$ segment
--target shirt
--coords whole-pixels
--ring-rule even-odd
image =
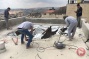
[[[76,18],[72,17],[73,16],[68,16],[65,20],[65,21],[68,27],[70,24],[76,24],[77,22]]]
[[[82,16],[82,7],[78,8],[77,11],[76,16],[79,17],[77,16]]]
[[[17,27],[19,28],[26,29],[30,29],[32,26],[33,28],[33,26],[32,22],[26,21],[22,23]]]
[[[9,18],[9,12],[7,8],[4,12],[4,16],[5,18]]]

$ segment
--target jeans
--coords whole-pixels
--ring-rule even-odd
[[[29,37],[28,42],[26,46],[29,47],[31,42],[32,42],[33,35],[27,30],[29,29],[18,29],[18,31],[22,34],[21,37],[21,43],[23,43],[24,36],[27,35]]]

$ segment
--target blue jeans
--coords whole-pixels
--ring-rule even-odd
[[[26,29],[18,29],[18,31],[22,34],[21,37],[21,43],[22,43],[25,35],[29,36],[28,42],[26,46],[29,47],[31,42],[32,42],[33,35]]]

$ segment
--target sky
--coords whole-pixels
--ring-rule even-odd
[[[0,0],[0,9],[4,9],[8,7],[13,8],[11,9],[22,8],[32,8],[45,7],[58,7],[65,6],[68,2],[67,1],[69,0]]]

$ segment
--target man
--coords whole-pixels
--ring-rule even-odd
[[[31,41],[32,42],[33,37],[32,32],[33,34],[33,26],[32,22],[26,21],[22,23],[18,26],[18,33],[19,31],[22,35],[21,36],[21,44],[25,43],[24,42],[23,40],[25,35],[27,35],[29,37],[28,42],[26,46],[26,48],[29,48],[30,46]],[[30,31],[31,32],[28,31],[29,29]]]
[[[9,16],[9,11],[12,10],[8,7],[4,12],[4,16],[6,25],[7,31],[9,28],[8,22]]]
[[[82,26],[81,22],[82,10],[82,8],[78,2],[77,7],[77,11],[75,11],[77,18],[78,23],[78,27],[81,28],[81,24]]]
[[[71,16],[65,16],[63,17],[67,25],[68,29],[68,34],[69,40],[72,40],[74,36],[76,31],[77,25],[78,22],[77,22],[76,18],[75,18]]]

